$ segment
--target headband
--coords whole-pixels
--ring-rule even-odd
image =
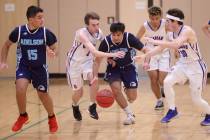
[[[178,21],[183,22],[183,20],[178,17],[176,17],[168,14],[165,16],[169,19],[175,20]]]

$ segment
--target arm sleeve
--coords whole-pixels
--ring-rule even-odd
[[[9,35],[9,40],[14,43],[16,43],[18,40],[19,31],[19,27],[16,27]]]
[[[100,45],[98,49],[100,51],[104,52],[108,52],[108,47],[106,42],[105,39],[100,43]]]
[[[138,50],[140,50],[144,47],[143,43],[132,34],[129,33],[128,38],[128,42],[130,46]]]
[[[53,34],[50,30],[46,29],[46,43],[49,47],[50,46],[56,43],[57,41],[57,39],[54,33]]]

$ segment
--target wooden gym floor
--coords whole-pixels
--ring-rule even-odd
[[[156,101],[154,96],[151,91],[147,77],[142,78],[140,78],[140,82],[138,98],[131,106],[136,116],[136,124],[128,126],[124,126],[122,123],[125,118],[125,114],[118,106],[115,101],[113,106],[107,109],[105,109],[98,107],[98,112],[100,116],[100,120],[94,120],[89,117],[86,111],[89,104],[89,99],[87,87],[86,85],[84,89],[84,96],[80,102],[80,106],[82,113],[84,119],[80,122],[76,122],[73,117],[72,113],[71,102],[72,104],[71,97],[72,91],[68,86],[65,79],[55,79],[50,81],[50,95],[52,96],[54,103],[54,107],[57,117],[59,125],[59,131],[54,134],[50,134],[48,128],[47,115],[36,94],[36,91],[30,86],[27,93],[27,109],[30,119],[30,123],[29,123],[23,127],[22,131],[15,133],[11,132],[11,128],[18,115],[18,110],[16,104],[14,79],[0,79],[0,140],[6,139],[13,140],[106,140],[110,139],[115,140],[210,140],[210,127],[204,127],[199,124],[203,118],[203,114],[193,106],[189,92],[189,89],[187,85],[175,87],[176,93],[176,101],[180,115],[178,119],[175,119],[171,122],[167,124],[161,124],[160,120],[166,112],[167,108],[162,111],[155,111],[154,108]],[[203,94],[203,96],[210,104],[210,85],[208,84],[206,89]],[[101,84],[101,88],[106,88],[109,86],[103,82]]]

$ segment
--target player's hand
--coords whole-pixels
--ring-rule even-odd
[[[0,70],[7,69],[8,68],[8,64],[4,63],[1,63],[0,61]]]
[[[91,80],[89,85],[91,86],[93,84],[98,81],[98,77],[97,76],[93,76],[95,77]]]
[[[143,65],[143,69],[146,70],[148,70],[150,68],[149,64],[145,62]]]
[[[116,66],[116,62],[110,58],[108,58],[107,61],[111,66],[112,64],[112,67],[115,67]]]
[[[140,55],[134,56],[133,60],[137,62],[144,61],[146,56],[147,55],[144,54]]]
[[[48,48],[47,49],[47,53],[48,57],[53,58],[56,56],[56,53],[52,50]]]
[[[125,56],[125,52],[121,51],[119,51],[113,54],[115,55],[113,57],[123,58]]]
[[[143,40],[145,40],[146,44],[155,44],[155,40],[149,37],[143,37]]]

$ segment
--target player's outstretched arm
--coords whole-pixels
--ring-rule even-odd
[[[80,32],[79,36],[80,40],[85,46],[86,47],[87,47],[92,54],[97,57],[114,57],[123,58],[125,54],[124,52],[120,51],[119,51],[115,53],[105,53],[97,50],[93,45],[88,39],[84,33],[82,32]]]
[[[144,37],[144,39],[145,39],[147,43],[151,43],[152,44],[157,45],[163,48],[168,48],[177,49],[186,42],[188,41],[189,37],[194,36],[191,30],[187,29],[189,30],[187,30],[181,34],[178,38],[172,41],[168,41],[156,40],[153,39],[148,37]]]
[[[6,63],[9,50],[10,47],[13,43],[9,40],[7,40],[2,47],[1,51],[0,62],[0,70],[6,68],[8,68],[8,65]]]

